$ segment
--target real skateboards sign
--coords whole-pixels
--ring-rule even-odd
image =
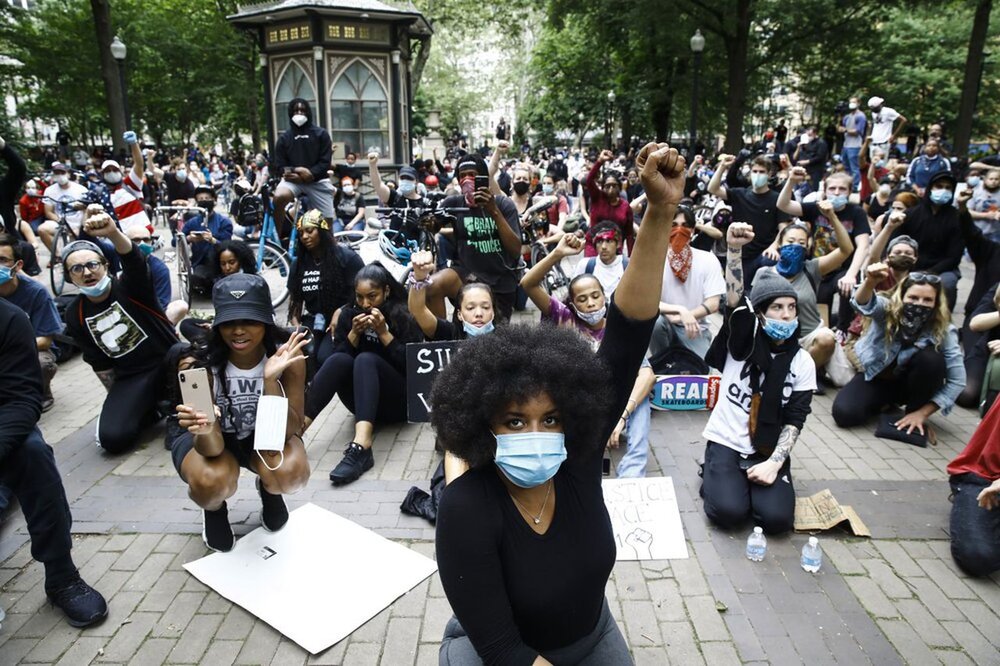
[[[651,404],[654,409],[663,410],[679,410],[683,411],[698,410],[708,410],[713,409],[718,399],[721,380],[721,375],[658,375],[651,393]]]

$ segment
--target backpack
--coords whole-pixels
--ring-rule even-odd
[[[1000,393],[1000,357],[993,356],[991,355],[987,365],[981,391],[979,411],[981,417],[985,416]]]
[[[587,261],[585,273],[589,274],[593,274],[596,267],[597,257],[592,257]],[[623,261],[622,266],[623,270],[627,267],[629,262],[627,257],[623,257]]]
[[[663,351],[649,359],[650,365],[656,375],[706,375],[710,373],[710,368],[704,359],[685,347],[669,347]]]

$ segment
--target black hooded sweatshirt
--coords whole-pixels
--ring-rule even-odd
[[[276,145],[274,166],[279,174],[286,168],[306,167],[312,174],[315,182],[327,179],[332,160],[332,141],[328,131],[314,124],[308,102],[300,98],[295,98],[289,103],[288,110],[290,126],[279,138]],[[300,127],[291,122],[294,108],[300,103],[305,105],[307,121]]]
[[[935,183],[946,179],[955,185],[955,177],[948,172],[940,172],[931,177],[922,200],[915,206],[906,211],[906,220],[892,236],[909,235],[919,243],[918,258],[914,270],[930,272],[937,274],[958,269],[964,249],[964,242],[959,220],[958,210],[950,203],[938,206],[931,203],[930,194]]]
[[[15,211],[15,205],[21,188],[26,179],[27,171],[27,166],[25,162],[11,147],[8,142],[0,153],[0,157],[7,165],[7,172],[0,181],[0,218],[2,218],[3,228],[9,234],[18,239],[22,238],[16,222]]]

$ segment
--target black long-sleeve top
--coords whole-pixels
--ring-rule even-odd
[[[41,414],[42,392],[42,381],[33,328],[26,314],[19,308],[10,303],[6,299],[0,298],[0,469],[8,454],[15,448],[21,446],[35,426]]]
[[[985,237],[980,229],[976,227],[968,211],[964,209],[959,215],[959,225],[964,243],[975,266],[975,274],[974,281],[965,306],[966,324],[970,318],[973,310],[983,298],[989,292],[1000,282],[1000,244]]]
[[[367,331],[359,336],[358,346],[354,347],[348,339],[354,317],[363,313],[362,309],[355,305],[348,305],[343,307],[334,331],[334,352],[343,352],[355,356],[363,352],[373,352],[383,357],[396,369],[405,375],[406,371],[406,344],[410,342],[420,342],[423,338],[418,327],[407,311],[401,309],[395,314],[382,310],[393,338],[388,346],[383,345],[374,331]]]
[[[8,143],[0,152],[0,156],[7,164],[7,172],[0,181],[0,218],[2,218],[3,226],[7,233],[19,239],[21,235],[17,227],[15,212],[15,208],[20,190],[27,177],[27,164]]]
[[[450,604],[484,664],[531,664],[540,653],[569,645],[593,631],[599,619],[605,597],[605,587],[615,561],[616,546],[602,491],[602,453],[615,425],[612,421],[624,409],[646,350],[655,320],[633,321],[626,319],[613,303],[609,309],[605,336],[598,352],[611,369],[613,390],[611,417],[594,431],[594,439],[563,463],[554,478],[555,513],[550,528],[543,536],[534,532],[519,513],[493,464],[472,469],[448,485],[441,496],[436,533],[436,553],[442,582]]]

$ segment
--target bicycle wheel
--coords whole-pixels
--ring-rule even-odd
[[[61,260],[61,253],[71,240],[66,227],[61,225],[53,238],[49,268],[52,291],[54,296],[59,296],[63,293],[66,278],[64,269]]]
[[[176,251],[175,255],[177,284],[177,289],[176,298],[185,301],[190,307],[191,301],[191,275],[192,269],[190,251],[190,247],[183,233],[177,233],[175,237],[176,239]]]
[[[563,302],[567,300],[569,293],[569,284],[571,280],[566,274],[561,265],[557,264],[548,274],[542,284],[550,296],[550,297]]]
[[[290,271],[290,264],[286,251],[280,247],[269,242],[264,244],[263,251],[263,260],[260,264],[258,271],[261,276],[265,278],[270,290],[272,301],[272,305],[276,308],[284,302],[288,296],[287,282]],[[260,242],[250,242],[248,244],[254,256],[259,258]]]
[[[349,230],[338,232],[333,234],[333,236],[339,244],[344,244],[348,246],[352,249],[357,250],[363,242],[369,238],[369,236],[364,230]]]

